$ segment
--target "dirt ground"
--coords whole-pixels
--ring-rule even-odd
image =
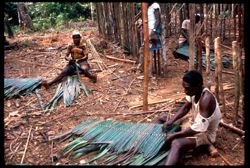
[[[143,73],[135,70],[136,65],[107,59],[104,55],[135,60],[128,55],[125,55],[121,49],[115,44],[107,42],[107,48],[98,46],[101,41],[105,41],[98,33],[95,29],[90,29],[82,32],[84,38],[91,38],[91,41],[101,54],[101,59],[113,73],[107,70],[100,72],[96,72],[98,79],[98,83],[92,83],[89,79],[82,75],[80,80],[87,86],[91,94],[87,97],[81,94],[71,107],[65,107],[61,100],[57,107],[52,111],[44,113],[41,109],[35,94],[4,101],[4,156],[6,165],[17,165],[21,163],[24,152],[23,164],[36,165],[79,164],[81,159],[75,160],[70,160],[67,158],[52,159],[62,148],[69,141],[61,142],[55,141],[51,143],[48,139],[65,132],[79,124],[83,121],[98,117],[109,118],[116,121],[152,122],[160,113],[152,113],[137,115],[130,115],[124,116],[115,114],[137,112],[142,111],[142,107],[137,105],[142,105],[143,87]],[[66,50],[60,51],[57,47],[67,46],[71,41],[70,32],[57,32],[59,33],[37,34],[22,34],[12,39],[7,39],[12,43],[17,42],[18,48],[4,51],[4,74],[5,78],[14,77],[41,77],[47,80],[53,79],[67,63],[64,59],[64,54]],[[170,100],[160,103],[149,105],[149,110],[158,110],[164,108],[169,108],[172,114],[180,107],[180,103],[185,96],[181,84],[181,78],[183,74],[188,68],[188,61],[173,58],[171,51],[175,47],[176,39],[172,37],[166,39],[168,47],[167,53],[168,61],[168,71],[166,77],[154,77],[149,79],[149,103],[166,99]],[[217,141],[215,145],[221,155],[214,158],[211,157],[206,149],[199,149],[195,150],[192,156],[184,159],[182,164],[187,165],[243,165],[245,161],[245,146],[244,138],[228,129],[224,127],[220,126],[218,132]],[[233,103],[234,99],[233,77],[231,74],[223,73],[223,83],[226,88],[224,92],[226,105],[226,109],[223,113],[223,121],[229,124],[234,124],[235,115]],[[46,91],[43,87],[39,89],[44,103],[48,102],[53,96],[56,90],[57,86],[55,85]],[[89,63],[93,69],[99,69],[95,59],[90,52],[89,59]],[[242,110],[239,116],[238,128],[243,129],[244,117]],[[30,137],[27,148],[25,148],[28,136]],[[225,69],[232,72],[232,68]],[[214,71],[211,76],[214,77]]]

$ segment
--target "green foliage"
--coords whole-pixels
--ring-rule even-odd
[[[64,24],[70,21],[75,21],[84,20],[90,18],[91,14],[90,13],[90,4],[88,3],[84,3],[76,2],[72,3],[68,2],[33,2],[35,3],[31,3],[27,4],[27,7],[33,22],[34,26],[36,30],[46,30],[50,28],[55,28]]]

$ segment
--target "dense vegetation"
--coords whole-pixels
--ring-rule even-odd
[[[31,18],[35,29],[34,28],[35,31],[40,30],[45,30],[51,28],[55,28],[66,23],[66,22],[73,21],[81,21],[92,18],[91,17],[91,10],[90,3],[74,2],[75,3],[65,2],[30,2],[25,4],[28,10],[28,12]],[[5,6],[4,8],[5,14],[8,14],[9,20],[9,22],[12,28],[13,27],[18,26],[18,21],[17,6],[15,2],[5,2]]]

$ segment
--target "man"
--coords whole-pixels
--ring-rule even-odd
[[[161,33],[161,22],[160,9],[160,5],[158,3],[151,1],[148,5],[148,23],[149,39],[151,40],[157,38],[159,38],[159,36]]]
[[[216,98],[211,92],[208,88],[203,88],[203,82],[202,75],[197,71],[193,70],[185,73],[183,77],[182,85],[187,96],[186,97],[187,101],[185,103],[170,120],[166,121],[167,117],[166,114],[159,117],[157,122],[163,124],[163,131],[166,131],[173,123],[179,119],[184,117],[191,109],[192,113],[192,116],[189,122],[189,126],[186,125],[186,129],[183,125],[182,130],[168,135],[165,140],[166,144],[172,143],[171,144],[170,152],[165,163],[167,165],[173,165],[177,164],[180,158],[181,152],[196,148],[197,147],[203,145],[208,145],[212,146],[216,139],[216,130],[218,129],[219,123],[221,119],[221,112]]]
[[[81,74],[84,74],[92,80],[92,82],[96,83],[97,79],[97,76],[93,74],[90,70],[90,66],[87,61],[88,59],[88,49],[86,48],[86,44],[85,40],[82,40],[81,42],[81,35],[78,31],[74,31],[72,35],[73,43],[74,44],[69,45],[68,48],[65,58],[69,62],[60,74],[54,79],[50,82],[48,84],[45,80],[42,84],[46,89],[48,88],[55,83],[59,82],[61,80],[66,76],[75,74],[77,71],[77,67]]]
[[[181,29],[180,32],[179,43],[179,47],[181,47],[184,43],[188,43],[189,37],[189,33],[188,33],[190,26],[190,19],[185,19],[182,23]],[[197,14],[195,16],[195,22],[196,28],[200,20],[200,16],[201,15]]]

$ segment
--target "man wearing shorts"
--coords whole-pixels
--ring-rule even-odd
[[[181,152],[196,148],[197,147],[203,145],[211,145],[215,142],[216,138],[216,132],[218,128],[221,117],[221,112],[216,98],[211,91],[203,86],[203,81],[201,73],[194,70],[192,70],[185,73],[182,79],[182,85],[184,89],[186,96],[186,101],[185,103],[170,120],[167,121],[167,115],[163,114],[157,119],[158,123],[163,123],[163,131],[167,131],[168,129],[174,122],[183,117],[190,111],[192,112],[191,118],[188,123],[190,125],[184,124],[181,131],[175,132],[171,134],[168,134],[165,140],[166,144],[171,143],[170,152],[166,160],[165,165],[175,165],[179,162]]]

